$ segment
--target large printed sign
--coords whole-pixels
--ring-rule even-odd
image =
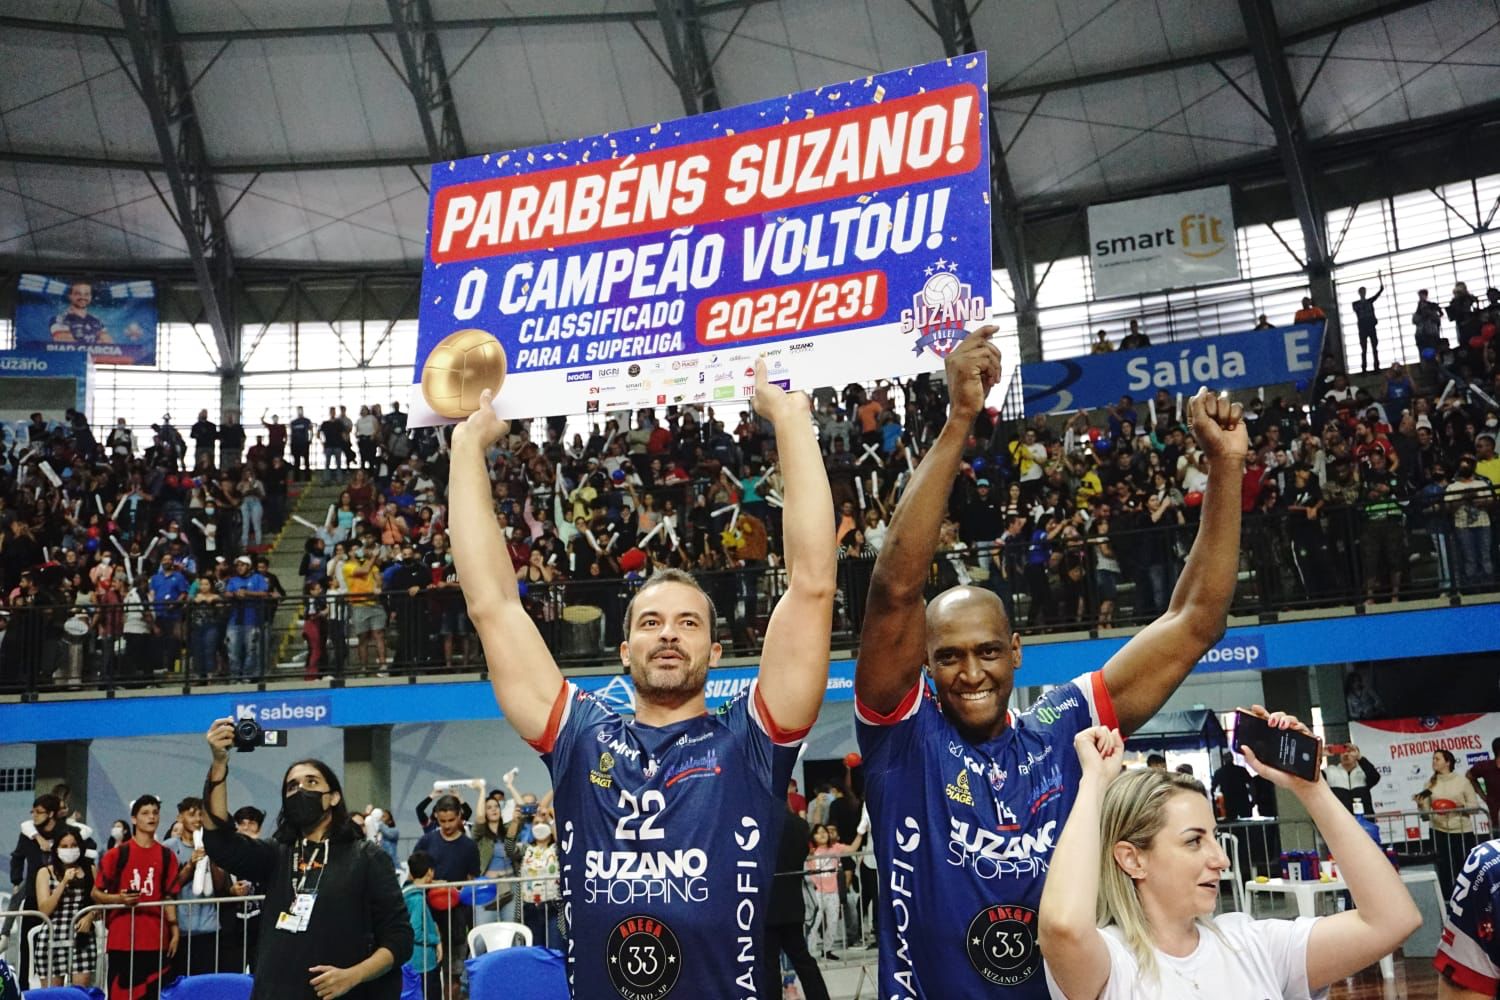
[[[64,352],[85,352],[100,364],[155,365],[157,309],[155,284],[148,280],[93,281],[86,278],[63,278],[24,273],[19,278],[15,322],[16,344],[19,349]]]
[[[53,417],[59,417],[63,408],[70,407],[92,419],[94,365],[88,354],[74,351],[51,353],[35,349],[0,352],[0,420],[29,421],[30,412],[41,411]]]
[[[1453,753],[1459,775],[1490,756],[1492,741],[1500,735],[1500,713],[1483,713],[1349,723],[1351,740],[1380,772],[1383,780],[1371,793],[1377,812],[1394,811],[1413,812],[1417,807],[1412,797],[1422,790],[1433,774],[1433,754],[1440,749]]]
[[[1095,297],[1120,295],[1191,286],[1209,282],[1234,279],[1239,277],[1231,199],[1228,187],[1217,187],[1089,207],[1088,219]]]
[[[1203,385],[1217,391],[1246,389],[1283,382],[1307,381],[1314,376],[1321,354],[1323,323],[1211,337],[1138,349],[1021,365],[1025,416],[1067,412],[1115,403],[1125,394],[1137,399],[1152,397],[1158,389],[1190,395]]]
[[[434,165],[411,410],[416,425],[459,419],[476,408],[481,389],[504,384],[495,409],[503,417],[745,399],[753,389],[753,361],[765,353],[772,381],[798,389],[937,369],[965,330],[987,317],[991,276],[985,58],[978,54],[857,80],[728,110],[636,129]]]

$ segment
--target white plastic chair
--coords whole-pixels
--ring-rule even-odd
[[[471,956],[477,957],[489,952],[517,946],[532,946],[533,936],[530,928],[520,923],[499,921],[474,927],[467,935],[467,942]]]
[[[1232,898],[1237,912],[1247,912],[1243,875],[1239,870],[1238,839],[1233,833],[1222,831],[1217,833],[1218,844],[1230,861],[1230,867],[1220,873],[1220,883],[1226,881],[1230,883]]]

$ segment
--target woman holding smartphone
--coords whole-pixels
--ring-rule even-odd
[[[1123,746],[1119,731],[1097,727],[1078,733],[1073,743],[1083,768],[1078,797],[1055,850],[1040,906],[1039,937],[1052,997],[1072,1000],[1213,997],[1218,1000],[1271,997],[1306,998],[1392,952],[1422,921],[1418,910],[1388,859],[1321,779],[1312,782],[1266,766],[1249,747],[1241,748],[1253,771],[1299,798],[1335,857],[1357,908],[1327,917],[1256,921],[1241,912],[1214,916],[1222,873],[1231,863],[1217,843],[1213,808],[1202,785],[1183,774],[1145,769],[1122,774]],[[1277,729],[1310,733],[1297,719],[1256,706],[1251,711]]]

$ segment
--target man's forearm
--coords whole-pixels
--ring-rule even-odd
[[[775,423],[777,452],[784,479],[783,522],[784,553],[789,586],[798,583],[831,590],[835,582],[838,549],[826,529],[827,518],[833,509],[831,491],[815,436],[807,413],[793,410],[782,415]]]
[[[1170,611],[1192,615],[1198,618],[1206,631],[1215,634],[1222,629],[1237,584],[1241,522],[1241,488],[1244,472],[1240,459],[1216,460],[1210,466],[1199,531],[1172,596]]]
[[[450,516],[452,524],[459,529],[453,551],[454,561],[461,587],[472,610],[479,611],[487,606],[520,599],[512,574],[494,572],[494,568],[509,563],[508,554],[493,512],[489,479],[482,448],[472,444],[459,444],[452,452],[450,479]]]
[[[918,465],[892,517],[885,542],[877,558],[872,577],[872,588],[920,592],[925,585],[936,550],[949,496],[973,417],[951,416],[930,449]]]

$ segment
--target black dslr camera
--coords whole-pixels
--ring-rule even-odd
[[[233,748],[239,752],[250,752],[259,747],[283,748],[287,745],[286,730],[264,730],[254,717],[253,711],[245,710],[240,712],[234,727]]]

